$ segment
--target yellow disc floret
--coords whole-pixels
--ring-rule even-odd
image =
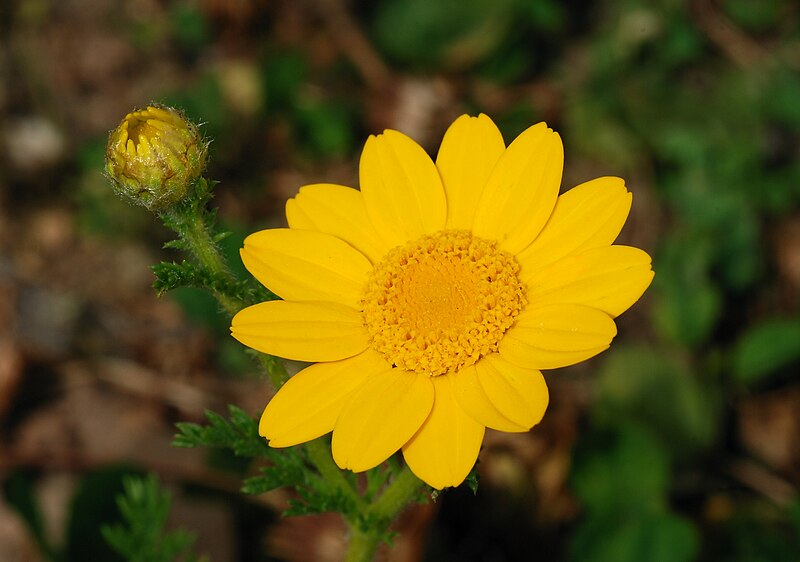
[[[390,251],[374,269],[365,287],[363,302],[363,317],[373,348],[383,354],[390,363],[408,371],[434,376],[455,372],[478,361],[482,357],[497,350],[497,345],[525,304],[524,288],[518,277],[519,265],[511,254],[498,250],[494,243],[474,237],[469,231],[448,230],[422,237]]]

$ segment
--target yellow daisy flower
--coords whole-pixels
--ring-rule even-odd
[[[638,300],[653,278],[650,256],[636,248],[613,244],[628,215],[632,199],[621,178],[603,177],[579,185],[559,196],[564,150],[559,136],[542,122],[524,131],[507,148],[496,125],[484,114],[459,117],[446,132],[435,163],[417,143],[393,129],[367,139],[360,161],[360,190],[329,184],[307,185],[285,206],[289,228],[260,231],[246,238],[240,255],[251,274],[284,300],[260,303],[240,311],[232,321],[232,335],[247,346],[272,355],[314,363],[291,378],[268,404],[260,421],[260,432],[273,447],[287,447],[308,441],[332,431],[332,453],[337,466],[359,472],[377,466],[400,449],[412,472],[436,489],[460,484],[476,462],[486,427],[507,432],[525,432],[541,420],[548,403],[548,390],[540,370],[564,367],[588,359],[608,348],[616,333],[615,318]]]

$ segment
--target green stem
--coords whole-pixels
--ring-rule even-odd
[[[346,478],[344,472],[334,463],[331,452],[324,438],[318,438],[304,444],[305,448],[311,461],[322,476],[324,480],[336,487],[345,495],[351,499],[360,511],[367,507],[363,499],[357,492]]]
[[[227,266],[216,245],[201,213],[192,213],[191,210],[178,218],[184,227],[180,233],[181,236],[202,266],[208,270],[213,276],[225,279],[232,285],[236,282]],[[222,306],[232,316],[244,307],[243,303],[238,299],[218,290],[212,290],[215,297]]]
[[[386,489],[380,497],[366,508],[364,520],[372,522],[372,528],[366,530],[361,527],[358,521],[348,521],[350,534],[345,562],[369,562],[373,559],[381,538],[388,527],[419,492],[422,483],[411,471],[408,467],[404,467],[398,475]]]
[[[258,356],[259,362],[266,373],[273,387],[277,391],[289,379],[289,375],[282,360],[276,357],[263,353],[259,353]]]
[[[374,532],[364,532],[354,525],[350,526],[351,531],[348,542],[348,547],[344,562],[372,562],[379,543],[379,534]]]
[[[392,521],[408,503],[419,493],[422,483],[406,465],[383,493],[370,507],[370,513],[379,518]]]

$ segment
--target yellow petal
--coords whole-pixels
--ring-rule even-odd
[[[263,284],[283,299],[295,301],[332,301],[359,309],[363,285],[372,266],[367,258],[344,241],[332,235],[314,231],[287,229],[271,229],[254,233],[245,239],[241,257],[246,268]]]
[[[366,256],[374,263],[380,260],[389,247],[382,244],[367,215],[362,194],[357,190],[345,186],[330,184],[314,184],[301,187],[297,196],[286,202],[286,215],[289,226],[293,229],[308,230],[315,230],[336,236],[347,242]]]
[[[340,304],[327,302],[303,302],[271,301],[254,305],[244,309],[234,316],[231,327],[232,336],[245,345],[262,352],[290,359],[310,362],[339,360],[355,356],[367,348],[368,338],[360,313],[349,307]]]
[[[359,472],[373,468],[384,461],[401,447],[413,436],[430,413],[434,398],[433,386],[429,377],[406,372],[399,369],[391,369],[371,376],[351,397],[340,414],[334,429],[332,441],[333,458],[339,467]]]
[[[463,115],[451,124],[443,138],[436,162],[444,186],[447,202],[447,218],[446,229],[471,229],[476,209],[489,176],[495,164],[505,149],[504,140],[499,130],[489,117],[481,113],[477,118]]]
[[[369,137],[363,150],[360,162],[360,184],[369,217],[384,242],[393,247],[425,234],[434,233],[444,228],[446,217],[446,203],[444,191],[438,171],[427,153],[408,136],[393,130],[387,130],[382,135]]]
[[[339,361],[312,364],[289,379],[267,405],[260,420],[259,434],[269,439],[271,447],[286,447],[309,441],[332,431],[343,406],[352,394],[371,376],[390,367],[377,352],[368,349],[357,356]]]
[[[632,196],[627,190],[622,179],[614,177],[601,177],[579,185],[559,196],[552,215],[539,236],[527,248],[516,256],[521,266],[520,278],[526,283],[530,277],[542,269],[569,254],[612,244],[621,230],[630,211]]]
[[[563,148],[560,137],[542,122],[526,130],[509,145],[496,164],[483,191],[475,217],[473,229],[474,234],[485,239],[497,240],[501,249],[515,254],[530,244],[539,233],[549,218],[557,199],[563,168]]]
[[[448,375],[431,377],[435,394],[434,403],[429,415],[417,433],[403,447],[403,453],[406,463],[416,476],[434,488],[439,489],[450,486],[457,486],[462,483],[476,462],[485,431],[484,426],[476,422],[460,408],[454,397]]]
[[[529,428],[539,423],[543,417],[549,401],[549,396],[547,386],[542,375],[538,370],[521,368],[505,360],[497,354],[493,354],[484,358],[476,364],[476,368],[479,381],[487,396],[504,417],[521,426]]]
[[[594,356],[608,348],[616,332],[615,322],[604,312],[590,307],[568,304],[560,304],[527,309],[518,316],[516,324],[506,332],[499,345],[499,353],[505,359],[521,367],[535,369],[554,369],[574,364]]]
[[[516,424],[503,415],[494,405],[485,392],[479,380],[477,369],[473,365],[462,369],[449,377],[451,381],[455,398],[463,410],[478,423],[496,430],[508,432],[522,432],[527,431],[529,427]]]
[[[528,306],[535,307],[547,304],[567,303],[584,305],[603,310],[614,318],[626,310],[639,299],[652,280],[651,257],[641,249],[625,246],[606,246],[567,256],[541,271],[528,281]]]

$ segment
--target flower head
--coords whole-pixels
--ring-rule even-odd
[[[196,126],[186,119],[176,110],[163,106],[150,106],[129,113],[109,136],[106,151],[106,172],[117,192],[138,204],[157,212],[173,205],[186,197],[194,181],[201,175],[206,163],[207,145],[202,139]]]
[[[548,404],[548,390],[540,370],[574,365],[607,349],[616,333],[615,318],[638,300],[653,278],[650,256],[638,249],[613,244],[629,213],[632,198],[620,178],[605,177],[586,182],[558,196],[564,159],[561,138],[543,123],[530,127],[506,147],[498,129],[487,116],[457,118],[445,135],[435,163],[413,140],[392,129],[368,139],[360,161],[360,190],[329,184],[306,185],[286,206],[289,229],[264,230],[247,237],[241,256],[250,273],[284,300],[261,303],[242,310],[232,321],[232,334],[244,344],[269,354],[314,363],[290,379],[266,407],[259,428],[273,447],[293,446],[333,431],[332,452],[338,466],[360,472],[378,465],[400,448],[411,471],[435,489],[461,484],[476,461],[486,427],[509,432],[525,432],[540,421]]]

